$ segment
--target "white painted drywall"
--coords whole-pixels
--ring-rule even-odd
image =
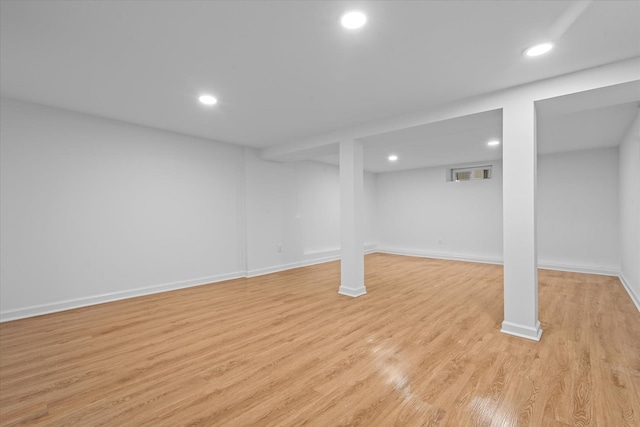
[[[525,99],[515,99],[505,104],[503,111],[503,229],[504,320],[500,332],[538,341],[542,332],[538,318],[538,295],[536,195],[537,153],[535,104]]]
[[[266,161],[259,158],[257,150],[246,148],[245,152],[247,241],[247,269],[249,275],[261,274],[338,258],[340,251],[340,188],[338,167],[311,161],[284,163]],[[375,226],[375,175],[366,172],[364,177],[365,199],[364,225],[366,246],[370,248],[376,243]],[[277,252],[280,244],[283,252]]]
[[[340,242],[339,193],[339,168],[315,162],[277,163],[259,159],[258,151],[3,98],[1,102],[1,257],[0,310],[3,319],[17,315],[28,315],[239,276],[263,273],[338,258]],[[606,272],[619,270],[619,247],[623,258],[622,272],[638,293],[638,182],[638,120],[620,148],[620,210],[618,206],[618,148],[540,156],[538,163],[538,233],[540,263],[552,266]],[[493,180],[458,183],[445,181],[446,167],[374,175],[365,172],[365,244],[369,249],[377,243],[382,250],[419,255],[497,262],[502,261],[502,164],[494,161]],[[584,177],[584,170],[598,170]],[[623,238],[619,243],[618,224]]]
[[[639,311],[640,309],[640,113],[624,138],[619,148],[620,229],[621,277]]]
[[[538,81],[504,90],[493,92],[414,112],[381,120],[379,119],[304,139],[269,147],[262,150],[261,156],[266,159],[274,160],[285,159],[303,152],[313,152],[324,146],[331,145],[345,138],[366,138],[372,135],[377,135],[474,114],[501,109],[513,100],[528,100],[532,102],[614,86],[621,87],[621,92],[616,91],[614,98],[607,98],[609,103],[599,104],[602,99],[599,95],[597,105],[589,104],[589,108],[635,101],[638,87],[638,68],[640,64],[640,57],[630,59]]]
[[[464,182],[445,182],[446,168],[442,167],[378,174],[376,179],[377,203],[378,247],[383,251],[477,261],[502,262],[502,162],[493,162],[493,178],[489,180]],[[614,274],[619,270],[618,205],[618,172],[617,147],[540,156],[538,160],[537,216],[538,260],[540,266]]]
[[[364,172],[363,163],[364,159],[363,142],[355,139],[346,139],[339,142],[340,170],[340,213],[341,247],[340,262],[341,284],[339,288],[340,294],[352,297],[357,297],[365,294],[364,231]]]
[[[338,258],[340,251],[340,193],[338,168],[315,162],[279,163],[260,160],[255,150],[186,136],[19,101],[1,99],[1,127],[1,252],[0,315],[6,320],[235,277],[269,272]],[[365,178],[365,231],[368,248],[375,246],[375,175],[366,173]]]
[[[364,172],[364,229],[365,251],[372,251],[377,247],[378,241],[377,212],[377,174],[366,172]]]
[[[384,251],[436,257],[455,258],[500,262],[502,257],[502,166],[500,161],[493,163],[493,178],[488,180],[463,182],[446,181],[447,167],[438,167],[377,174],[377,201],[378,247]]]
[[[290,194],[295,194],[295,176],[292,169],[281,163],[263,161],[257,156],[257,150],[246,148],[245,153],[246,228],[247,250],[247,268],[249,272],[263,269],[283,264],[285,255],[294,250],[289,241],[284,241],[283,236],[287,221],[284,216],[284,211],[295,211],[295,200],[284,198]],[[279,253],[277,245],[282,245],[283,251]]]
[[[620,265],[618,219],[618,147],[601,149],[579,151],[541,156],[538,163],[538,261],[540,266],[557,269],[574,269],[617,274]]]
[[[239,147],[28,103],[2,99],[0,116],[1,170],[1,259],[0,310],[4,319],[66,308],[242,275],[241,209],[243,150]]]

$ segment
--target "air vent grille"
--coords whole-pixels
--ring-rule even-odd
[[[490,179],[491,177],[492,165],[487,165],[485,166],[481,166],[461,168],[455,168],[451,169],[450,177],[451,181],[466,181],[477,180]]]

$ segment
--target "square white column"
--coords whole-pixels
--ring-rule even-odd
[[[536,187],[537,159],[535,106],[532,100],[515,100],[503,108],[503,222],[504,278],[504,319],[501,332],[520,337],[538,341],[542,332],[538,318],[538,284],[536,228]]]
[[[366,293],[364,281],[364,228],[363,224],[364,206],[364,194],[363,147],[361,141],[350,139],[339,142],[340,158],[340,195],[341,227],[341,285],[338,293],[356,298]]]

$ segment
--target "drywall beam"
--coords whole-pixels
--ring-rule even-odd
[[[299,155],[299,151],[321,150],[321,147],[346,139],[361,139],[369,136],[382,134],[412,127],[468,115],[501,109],[513,98],[526,99],[536,101],[622,84],[640,81],[640,56],[621,61],[504,89],[448,103],[437,105],[408,114],[368,122],[355,126],[335,130],[308,138],[295,140],[262,149],[260,153],[261,158],[272,161],[289,161]]]

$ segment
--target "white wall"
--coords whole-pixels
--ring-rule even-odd
[[[255,150],[13,100],[1,99],[1,254],[0,317],[6,320],[171,289],[290,268],[339,258],[340,249],[339,168],[315,162],[278,163],[261,160]],[[370,249],[375,245],[375,175],[366,173],[365,178],[365,219],[366,241]]]
[[[282,163],[266,161],[259,158],[257,150],[245,149],[246,166],[247,226],[247,263],[249,275],[261,274],[338,258],[340,251],[340,194],[339,169],[334,166],[310,161],[290,163]],[[366,244],[370,247],[375,244],[375,178],[373,174],[365,173],[365,220]],[[282,252],[278,252],[278,245],[282,245]]]
[[[480,260],[500,262],[502,258],[502,169],[501,162],[493,162],[493,178],[488,180],[461,182],[446,181],[447,168],[439,167],[377,174],[377,218],[379,242],[378,246],[381,251],[438,257]]]
[[[0,112],[1,187],[0,310],[3,319],[50,311],[242,275],[244,255],[242,244],[242,181],[243,150],[239,147],[41,106],[3,99]]]
[[[7,319],[224,279],[269,272],[339,258],[339,168],[315,162],[277,163],[259,159],[256,150],[190,137],[48,107],[2,99],[0,117],[1,184],[0,217],[0,316]],[[618,148],[540,156],[538,163],[538,222],[539,260],[542,265],[602,272],[618,272],[622,251],[622,272],[627,283],[639,294],[638,283],[638,182],[639,178],[638,119],[619,150],[620,164],[618,181]],[[377,244],[383,251],[501,263],[502,254],[502,162],[494,162],[493,180],[447,183],[445,167],[380,174],[365,174],[365,240],[369,250]]]
[[[382,251],[458,259],[495,262],[502,262],[502,162],[493,162],[493,179],[483,181],[445,182],[446,168],[442,167],[378,174],[377,181],[379,247]],[[539,266],[614,274],[619,270],[618,205],[618,166],[617,147],[540,156],[538,160],[538,192],[537,197],[538,219],[538,258]]]
[[[629,130],[619,148],[620,228],[621,278],[639,311],[640,309],[640,113]]]
[[[365,251],[372,251],[378,246],[377,201],[377,174],[365,172],[364,177],[364,227]]]
[[[538,164],[538,260],[541,267],[560,269],[573,269],[606,273],[617,275],[620,263],[619,247],[618,166],[618,147],[601,149],[587,150],[540,156]]]

